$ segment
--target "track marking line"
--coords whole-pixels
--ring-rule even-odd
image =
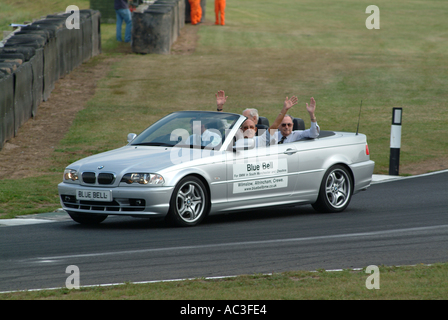
[[[191,250],[198,249],[219,248],[236,246],[259,245],[263,245],[281,243],[287,243],[311,241],[345,238],[364,237],[410,232],[427,231],[431,230],[448,228],[448,225],[440,225],[438,226],[418,227],[412,228],[398,229],[379,231],[345,234],[296,238],[279,239],[269,240],[251,241],[215,244],[191,246],[185,246],[162,248],[140,249],[135,250],[117,251],[68,255],[64,255],[47,257],[39,257],[25,260],[28,261],[33,261],[37,262],[46,261],[55,261],[65,259],[108,256],[119,255],[137,254],[155,252],[174,251]]]

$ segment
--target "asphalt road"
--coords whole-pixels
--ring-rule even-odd
[[[67,276],[66,267],[73,264],[79,268],[81,286],[89,285],[218,276],[303,270],[357,268],[373,265],[407,265],[448,261],[448,171],[438,174],[394,181],[372,185],[368,190],[354,196],[349,207],[345,212],[337,214],[319,214],[314,212],[311,206],[290,207],[237,213],[210,218],[202,224],[193,228],[172,228],[161,223],[152,223],[147,220],[123,217],[110,217],[97,227],[85,227],[70,220],[30,225],[0,227],[0,291],[61,287],[65,287]]]

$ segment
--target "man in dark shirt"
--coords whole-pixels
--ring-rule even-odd
[[[131,41],[131,37],[132,23],[131,13],[128,6],[127,0],[115,0],[114,7],[116,14],[117,21],[116,24],[116,37],[117,41],[122,41],[122,36],[121,34],[123,20],[126,24],[125,35],[125,42],[129,42]]]

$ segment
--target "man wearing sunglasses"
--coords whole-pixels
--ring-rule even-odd
[[[282,121],[275,136],[276,140],[276,143],[280,144],[294,142],[306,138],[318,138],[320,130],[315,115],[316,103],[313,97],[310,100],[310,104],[306,103],[306,108],[310,116],[311,121],[311,125],[310,129],[304,130],[297,130],[293,131],[293,117],[288,114],[284,116]]]
[[[256,136],[257,129],[256,125],[254,121],[248,118],[243,124],[241,128],[243,133],[243,138],[250,138],[255,140],[256,147],[263,146],[270,146],[272,140],[270,132],[275,130],[277,127],[281,126],[280,124],[284,119],[289,109],[297,103],[298,99],[295,95],[290,98],[286,97],[285,102],[284,100],[284,105],[281,111],[278,115],[274,122],[269,128],[269,130],[264,131],[260,136]]]

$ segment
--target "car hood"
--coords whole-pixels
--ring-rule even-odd
[[[74,169],[82,172],[91,171],[112,172],[118,175],[133,172],[140,172],[157,173],[164,169],[180,163],[175,153],[180,152],[181,148],[145,146],[126,146],[121,148],[88,157],[71,164],[68,168]],[[189,149],[182,149],[186,151],[189,153]],[[183,160],[183,163],[188,162]],[[188,159],[186,156],[184,159]]]

